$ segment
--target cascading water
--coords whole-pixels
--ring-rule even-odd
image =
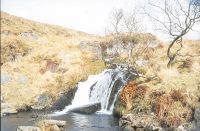
[[[136,77],[137,73],[134,71],[128,71],[128,69],[126,65],[119,65],[121,66],[117,66],[117,68],[113,69],[108,69],[97,75],[90,75],[86,81],[78,83],[78,87],[71,105],[65,107],[65,109],[61,111],[53,113],[59,115],[64,114],[73,109],[89,104],[100,102],[101,104],[101,110],[98,112],[108,113],[112,113],[114,107],[114,103],[117,96],[117,94],[121,88],[127,81]]]

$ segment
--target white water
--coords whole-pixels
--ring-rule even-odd
[[[71,105],[65,107],[65,109],[61,111],[53,113],[56,115],[60,115],[64,114],[73,109],[81,106],[98,102],[102,103],[101,104],[101,110],[96,113],[101,113],[112,114],[112,112],[114,107],[114,103],[116,99],[118,91],[111,97],[114,97],[112,103],[109,103],[109,100],[111,96],[111,92],[113,88],[117,88],[114,86],[117,80],[121,82],[122,86],[127,80],[127,69],[121,68],[122,67],[118,67],[115,69],[110,69],[106,70],[101,73],[97,75],[90,75],[86,81],[78,83],[78,88],[76,92],[73,100]],[[110,104],[110,108],[109,106]]]

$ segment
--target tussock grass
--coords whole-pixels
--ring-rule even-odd
[[[148,87],[146,91],[138,94],[146,94],[142,97],[135,96],[136,93],[130,93],[135,91],[129,90],[124,96],[132,94],[126,102],[125,105],[123,99],[118,101],[115,105],[114,115],[115,114],[119,116],[130,113],[136,114],[141,112],[147,114],[154,113],[159,121],[161,126],[166,127],[176,127],[183,123],[190,122],[192,120],[195,107],[198,105],[200,96],[200,62],[199,49],[200,41],[191,41],[187,40],[189,41],[184,41],[182,51],[181,49],[180,54],[176,59],[171,68],[167,68],[166,65],[168,60],[166,56],[167,44],[161,44],[153,49],[150,50],[139,56],[139,58],[143,60],[148,60],[147,64],[143,66],[133,65],[140,73],[144,76],[139,78],[134,81],[140,85],[135,86],[135,89],[141,85]],[[124,87],[124,89],[129,86],[134,86],[130,83]],[[148,58],[146,56],[152,56]],[[123,95],[123,89],[122,92]]]
[[[82,41],[92,41],[100,39],[100,37],[73,30],[52,25],[45,24],[28,20],[18,17],[13,16],[3,12],[1,12],[1,50],[2,64],[1,68],[2,72],[11,76],[11,80],[6,83],[1,85],[1,93],[4,98],[6,102],[12,103],[19,109],[34,105],[36,96],[43,94],[48,94],[54,100],[56,100],[60,91],[67,90],[76,86],[77,82],[86,79],[88,75],[97,73],[103,70],[105,66],[102,61],[93,61],[92,54],[89,52],[82,52],[79,47],[79,43]],[[25,82],[20,82],[20,77],[25,77]]]

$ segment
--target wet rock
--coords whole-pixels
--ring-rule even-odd
[[[110,69],[116,69],[117,68],[117,64],[111,64],[107,67]]]
[[[127,129],[129,129],[131,131],[136,131],[140,130],[142,131],[146,130],[151,131],[157,131],[162,129],[159,126],[159,124],[155,117],[156,116],[150,115],[138,114],[134,115],[136,114],[129,114],[127,115],[126,115],[121,118],[120,118],[119,122],[119,126],[126,130]]]
[[[40,110],[44,109],[48,107],[50,107],[51,103],[52,103],[52,99],[49,95],[45,94],[44,94],[37,96],[35,99],[35,105],[31,106],[32,109]]]
[[[114,88],[112,88],[108,102],[109,103],[108,106],[107,110],[109,110],[115,98],[115,96],[121,87],[122,87],[123,83],[121,80],[122,79],[118,79],[114,82],[113,87]]]
[[[59,95],[59,99],[54,103],[53,104],[51,108],[53,110],[61,110],[65,108],[65,106],[69,105],[69,103],[70,105],[74,97],[77,90],[77,87],[75,87],[67,91],[63,92],[62,91]]]
[[[17,131],[40,131],[42,130],[38,127],[32,126],[18,126],[17,129]]]
[[[109,57],[111,58],[105,58],[104,61],[105,64],[110,64],[111,67],[113,64],[112,64],[114,59],[115,58]],[[112,68],[110,69],[115,69],[116,67]],[[116,65],[115,63],[114,66],[115,65]]]
[[[76,108],[71,110],[71,112],[80,113],[86,114],[90,114],[95,113],[95,112],[100,110],[101,108],[101,103],[95,103],[93,104],[85,105],[81,107]]]
[[[56,125],[52,125],[51,128],[51,130],[56,131],[60,131],[60,128]]]
[[[58,127],[62,127],[66,125],[66,121],[54,120],[43,120],[42,122],[46,125],[57,125]]]
[[[42,130],[49,131],[64,131],[64,128],[66,124],[66,121],[52,120],[43,120],[39,122],[41,124],[39,124],[42,128]]]
[[[17,113],[17,109],[14,107],[15,106],[9,103],[1,103],[1,116],[4,116],[12,114],[16,114]]]

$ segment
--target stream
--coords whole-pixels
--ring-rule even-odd
[[[113,69],[105,69],[102,73],[95,75],[90,75],[86,81],[79,82],[77,86],[78,87],[74,97],[70,105],[66,105],[66,107],[62,110],[56,111],[52,111],[54,112],[48,114],[48,119],[63,120],[67,122],[66,131],[116,131],[120,130],[118,123],[118,119],[113,117],[112,114],[117,95],[122,88],[128,81],[136,78],[137,74],[134,70],[130,71],[126,65],[120,65]],[[1,118],[1,131],[12,131],[16,130],[17,126],[23,126],[34,125],[35,121],[33,117],[36,113],[38,116],[42,116],[39,114],[47,115],[47,113],[43,112],[37,113],[33,111],[31,112],[25,112],[19,113],[15,115],[11,115]],[[73,109],[81,107],[85,105],[97,103],[97,102],[101,105],[100,109],[95,113],[91,114],[92,113],[80,114],[71,112]]]
[[[68,131],[120,131],[120,129],[118,125],[118,119],[113,117],[112,115],[98,114],[87,115],[83,114],[71,113],[72,112],[62,115],[50,117],[49,119],[61,120],[66,121],[67,124],[65,130]],[[32,112],[22,112],[24,113],[19,113],[15,115],[10,115],[3,118],[1,118],[1,131],[15,131],[18,125],[19,126],[21,125],[26,126],[30,126],[34,125],[35,121],[32,121],[35,119],[31,117],[36,113]]]

